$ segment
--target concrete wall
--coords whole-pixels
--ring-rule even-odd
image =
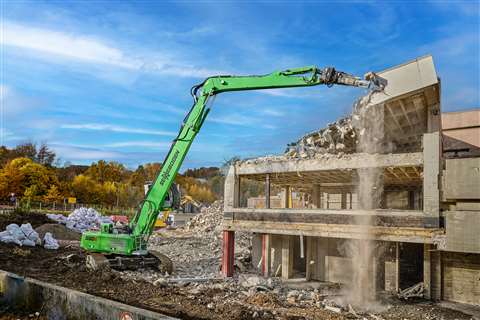
[[[446,300],[476,305],[480,305],[480,254],[466,254],[443,252],[442,254],[443,272],[443,279],[442,283],[443,299]]]
[[[54,285],[33,279],[25,278],[0,270],[0,305],[7,305],[15,309],[23,311],[42,311],[42,314],[46,314],[48,319],[65,320],[115,319],[123,319],[122,316],[129,316],[133,320],[152,320],[156,319],[169,320],[177,319],[164,315],[88,294]]]
[[[446,164],[445,177],[443,183],[444,198],[448,200],[459,200],[463,199],[480,201],[480,158],[465,158],[463,159],[446,159]]]
[[[458,155],[462,156],[466,155],[471,156],[480,156],[480,109],[478,110],[472,110],[446,113],[442,113],[442,131],[444,138],[443,149],[444,147],[444,152],[447,152],[447,156],[453,156]],[[457,151],[463,149],[465,151]]]
[[[446,214],[446,250],[449,251],[471,253],[480,253],[480,211],[448,211]]]

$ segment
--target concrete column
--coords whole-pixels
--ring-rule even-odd
[[[426,227],[439,228],[440,208],[440,188],[439,184],[440,176],[440,136],[438,132],[433,133],[428,133],[423,135],[423,158],[424,162],[423,175],[423,199],[424,223]]]
[[[269,234],[262,234],[262,266],[261,264],[262,270],[262,274],[266,277],[270,276],[271,269],[270,271],[271,265],[271,235]]]
[[[413,190],[408,190],[408,209],[410,210],[414,210],[415,208],[415,191]]]
[[[400,244],[399,242],[395,242],[395,291],[398,292],[400,291]]]
[[[282,195],[283,208],[292,208],[292,201],[291,192],[291,188],[290,186],[286,186],[283,190]]]
[[[276,277],[280,275],[282,263],[282,237],[284,236],[278,235],[270,235],[270,245],[271,249],[270,253],[271,259],[271,266],[270,264],[271,275]]]
[[[328,249],[328,238],[322,238],[318,237],[317,240],[317,256],[318,262],[316,268],[317,266],[317,272],[316,270],[317,277],[316,279],[320,281],[328,281],[327,263]]]
[[[431,290],[431,253],[430,251],[432,247],[430,244],[424,244],[424,263],[423,267],[424,267],[423,273],[424,291],[424,298],[427,299],[432,299]]]
[[[317,239],[319,238],[308,236],[306,240],[307,241],[306,246],[306,280],[308,281],[314,279],[318,279],[317,268],[318,262]]]
[[[288,235],[283,235],[282,238],[282,279],[290,279],[293,275],[293,258],[294,260],[293,251],[293,241],[292,236]]]
[[[270,174],[267,173],[266,175],[265,186],[265,207],[266,209],[270,209],[271,208],[270,201]]]
[[[224,187],[224,211],[227,211],[233,208],[239,207],[240,189],[240,181],[239,176],[236,175],[235,170],[235,166],[231,165],[226,176]]]
[[[439,132],[441,128],[441,119],[440,106],[439,104],[436,104],[428,106],[427,123],[427,131],[430,133],[435,132]]]
[[[347,193],[344,191],[342,191],[341,196],[341,209],[347,209]]]
[[[316,184],[315,183],[312,187],[312,208],[320,209],[321,207],[321,198],[320,185]]]
[[[399,244],[400,243],[396,242],[389,245],[388,250],[386,251],[384,264],[385,266],[385,275],[384,279],[385,283],[384,287],[385,291],[394,292],[398,292],[399,286]]]
[[[437,301],[442,300],[442,280],[443,276],[442,271],[442,256],[441,258],[442,252],[440,251],[431,252],[431,278],[432,276],[431,285],[431,299]]]
[[[232,277],[234,270],[234,231],[230,231],[224,230],[223,233],[223,244],[222,267],[222,272],[225,277]]]
[[[252,267],[256,269],[260,272],[261,272],[262,268],[262,248],[263,234],[255,233],[253,233],[252,236],[251,245],[252,243],[251,257]]]

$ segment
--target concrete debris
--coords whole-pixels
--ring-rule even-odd
[[[194,216],[190,221],[186,223],[186,229],[190,231],[203,232],[210,232],[214,231],[218,229],[217,231],[221,229],[221,224],[223,217],[223,201],[217,200],[209,206],[201,208],[200,213]]]
[[[356,149],[356,137],[358,135],[353,126],[351,117],[346,117],[329,124],[325,128],[309,133],[305,135],[297,141],[288,145],[284,155],[290,158],[310,158],[314,157],[318,154],[323,154],[328,153],[332,154],[343,153],[353,153]]]
[[[248,275],[240,274],[238,280],[239,284],[244,287],[247,288],[256,287],[260,286],[269,288],[271,289],[273,285],[272,279],[270,278],[261,277],[256,275]]]
[[[336,313],[341,313],[341,308],[331,306],[327,305],[326,304],[325,309]]]
[[[40,239],[37,232],[34,231],[30,223],[20,225],[19,227],[17,224],[11,224],[7,226],[5,231],[0,232],[0,241],[6,243],[14,243],[20,246],[35,246],[36,244],[40,244]]]
[[[178,279],[186,278],[211,279],[218,278],[220,273],[220,264],[222,253],[222,235],[223,201],[216,201],[209,206],[204,208],[182,227],[180,227],[175,230],[167,230],[163,229],[153,233],[149,240],[149,248],[166,255],[172,260],[175,267],[173,274],[166,276],[160,273],[148,270],[142,271],[123,271],[122,275],[128,278],[141,279],[152,282],[164,277],[169,282],[175,281],[182,282]],[[251,234],[244,232],[235,232],[235,267],[243,272],[248,272],[251,268]]]
[[[52,234],[49,232],[47,232],[44,237],[44,242],[43,240],[44,246],[44,248],[52,250],[55,250],[59,248],[59,244],[57,240],[53,238]]]
[[[8,243],[12,243],[16,244],[20,246],[28,246],[33,247],[37,245],[41,245],[42,243],[41,239],[36,231],[32,227],[30,223],[26,223],[19,226],[16,224],[11,224],[7,226],[5,231],[0,232],[0,242]],[[59,245],[57,241],[53,237],[50,233],[46,233],[43,242],[45,248],[54,250],[58,249]]]
[[[398,295],[399,298],[407,300],[410,298],[419,298],[423,297],[424,287],[423,281],[414,285],[399,292]]]
[[[447,240],[446,235],[435,235],[433,238],[433,243],[439,251],[440,250],[446,250],[447,246]]]
[[[67,228],[81,233],[87,230],[95,228],[99,228],[101,223],[112,223],[111,218],[106,216],[103,216],[94,209],[92,208],[86,208],[82,207],[77,209],[70,213],[68,217],[66,217],[60,214],[47,214],[48,218],[59,223],[66,225]]]

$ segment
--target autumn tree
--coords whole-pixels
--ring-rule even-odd
[[[71,185],[73,194],[77,197],[78,201],[84,203],[99,203],[99,187],[91,177],[86,175],[80,174],[74,178]]]
[[[57,202],[61,202],[63,199],[63,198],[58,187],[56,185],[52,185],[48,190],[46,194],[43,197],[43,201],[49,203]]]
[[[118,182],[122,181],[126,176],[126,171],[125,167],[121,164],[113,161],[109,162],[103,161],[105,160],[101,160],[96,163],[94,163],[86,170],[85,174],[92,178],[93,180],[98,182],[103,183],[107,181]]]
[[[10,193],[14,193],[18,196],[26,196],[33,200],[46,194],[48,189],[53,185],[59,185],[54,171],[40,164],[34,162],[28,158],[16,158],[7,163],[0,171],[0,198],[7,198]]]
[[[43,165],[50,166],[54,163],[56,156],[55,152],[49,149],[47,145],[44,143],[42,143],[36,154],[35,158],[37,162]]]

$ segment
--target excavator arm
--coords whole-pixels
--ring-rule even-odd
[[[300,87],[323,85],[331,86],[335,84],[367,88],[373,85],[379,85],[372,76],[369,81],[357,78],[345,73],[337,71],[333,68],[320,69],[314,66],[286,70],[260,76],[218,76],[210,77],[200,84],[193,87],[191,92],[194,100],[192,108],[186,116],[176,137],[163,163],[159,173],[136,214],[126,231],[115,230],[112,225],[102,225],[100,232],[88,231],[82,235],[81,246],[86,250],[110,254],[131,255],[146,255],[148,239],[152,232],[156,220],[159,214],[165,207],[165,202],[169,195],[169,191],[195,137],[201,128],[210,110],[207,103],[212,97],[222,92],[269,89]]]

